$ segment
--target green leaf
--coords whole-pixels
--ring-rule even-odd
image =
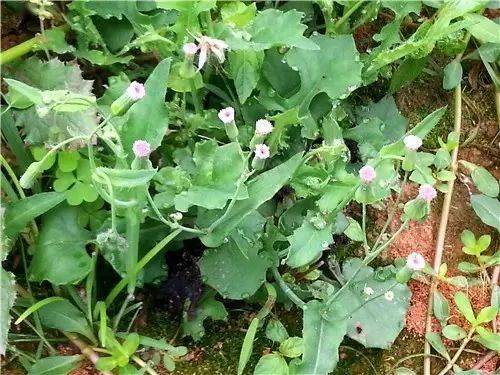
[[[144,186],[153,178],[157,171],[156,169],[140,169],[136,170],[126,169],[118,169],[101,167],[97,167],[95,173],[98,175],[102,173],[109,177],[111,184],[116,187],[121,188],[131,188],[135,187]]]
[[[78,333],[86,337],[90,340],[94,342],[95,340],[92,329],[89,325],[84,315],[80,310],[67,300],[63,300],[55,301],[40,308],[38,311],[42,324],[46,327],[56,329],[67,332]]]
[[[343,291],[332,304],[331,309],[328,313],[328,319],[339,319],[342,315],[347,321],[347,334],[353,339],[370,348],[389,348],[403,328],[406,314],[408,310],[411,293],[406,285],[398,283],[395,279],[395,274],[390,267],[383,267],[376,269],[362,265],[362,259],[352,258],[345,261],[342,266],[342,273],[346,281],[352,278],[357,269],[361,267],[360,271],[348,288]],[[368,287],[372,290],[367,293]]]
[[[301,375],[320,374],[329,374],[336,366],[339,359],[339,348],[347,329],[347,322],[345,319],[333,320],[327,320],[323,317],[322,312],[325,308],[323,304],[316,300],[312,300],[307,303],[303,315],[303,329],[304,351],[301,362],[291,364],[291,369],[293,374]]]
[[[291,358],[295,358],[300,356],[304,351],[304,341],[302,337],[290,337],[283,341],[280,345],[279,350],[281,354],[287,357]]]
[[[30,278],[35,281],[40,281],[47,280],[56,285],[61,285],[75,283],[82,279],[90,272],[91,266],[91,259],[87,253],[85,247],[86,242],[91,238],[89,232],[81,228],[78,224],[78,208],[63,206],[48,213],[42,220],[42,225],[36,245],[36,249],[30,267]]]
[[[498,197],[499,193],[499,184],[495,177],[483,167],[479,167],[472,169],[474,170],[470,173],[474,183],[480,192],[490,197],[494,198]]]
[[[32,220],[48,211],[60,203],[65,199],[64,194],[53,192],[47,192],[45,193],[40,193],[14,202],[7,206],[4,218],[4,234],[9,237],[13,238],[25,228]]]
[[[476,273],[480,271],[481,269],[478,265],[468,262],[460,262],[458,265],[458,269],[462,272],[470,274]]]
[[[471,197],[471,204],[475,212],[484,223],[495,228],[500,231],[500,200],[480,194],[479,195],[473,194]]]
[[[450,360],[450,357],[444,344],[443,343],[439,334],[434,332],[429,332],[425,335],[426,339],[434,349],[445,358],[449,360]]]
[[[490,322],[490,321],[494,320],[498,312],[498,308],[493,306],[489,306],[484,308],[477,314],[476,320],[477,324],[481,324]]]
[[[442,294],[442,293],[437,290],[436,290],[433,295],[433,309],[434,315],[441,323],[445,323],[448,318],[449,318],[450,314],[449,304],[445,297]]]
[[[288,239],[290,246],[288,249],[288,255],[286,259],[286,264],[293,268],[297,268],[308,265],[318,259],[322,253],[333,241],[332,233],[333,231],[332,224],[324,223],[321,228],[315,226],[311,221],[315,218],[311,212],[304,220],[300,228],[296,229],[292,235]]]
[[[450,340],[455,340],[453,341],[461,340],[467,336],[467,335],[466,331],[462,328],[454,324],[452,324],[444,327],[443,326],[442,332],[443,336]]]
[[[400,367],[396,369],[395,374],[396,375],[416,375],[416,373],[412,370],[405,367]]]
[[[238,375],[242,374],[251,355],[253,350],[253,344],[255,337],[259,324],[259,318],[253,318],[249,327],[246,333],[241,350],[239,359],[238,368]]]
[[[469,248],[474,248],[476,245],[476,241],[475,236],[473,232],[467,229],[465,229],[461,234],[461,238],[460,236],[461,241],[464,245],[465,246]]]
[[[489,349],[499,352],[500,350],[500,334],[496,333],[494,333],[485,328],[481,326],[479,326],[475,328],[479,335],[479,337],[475,337],[474,339]]]
[[[318,93],[325,92],[332,100],[349,95],[351,91],[361,84],[361,72],[362,64],[359,60],[359,55],[356,49],[352,36],[339,36],[332,38],[322,35],[314,35],[309,39],[319,46],[320,50],[310,51],[298,48],[292,48],[285,56],[286,63],[300,74],[301,84],[299,91],[286,101],[286,108],[292,108],[299,105],[299,114],[306,113],[312,100]]]
[[[55,356],[43,358],[35,362],[29,370],[27,375],[65,375],[75,369],[78,362],[82,360],[82,355],[75,355],[73,356]]]
[[[364,240],[364,234],[360,224],[357,221],[350,217],[348,217],[349,225],[344,232],[345,235],[349,238],[354,241],[363,242]]]
[[[241,103],[245,103],[248,98],[257,85],[260,75],[262,65],[264,58],[264,54],[262,51],[244,50],[236,51],[229,53],[229,68],[232,79],[233,78],[236,90]]]
[[[201,237],[201,241],[208,247],[215,247],[221,245],[226,237],[236,228],[243,219],[262,204],[272,198],[278,191],[291,177],[295,171],[302,162],[302,154],[300,153],[295,155],[285,162],[272,169],[261,174],[249,182],[247,186],[249,198],[243,200],[237,201],[229,213],[211,233],[205,236]]]
[[[193,316],[184,315],[181,327],[184,336],[190,335],[195,341],[199,341],[205,334],[205,330],[203,324],[205,319],[210,318],[213,320],[226,320],[228,314],[223,304],[220,302],[214,299],[215,291],[210,290],[205,293],[196,306],[196,310]]]
[[[121,135],[125,150],[132,156],[132,146],[135,141],[140,139],[149,142],[152,150],[156,149],[160,144],[168,127],[168,120],[169,112],[165,103],[165,96],[167,89],[166,85],[168,81],[171,60],[168,58],[161,61],[156,67],[145,82],[145,89],[146,93],[145,97],[133,104],[127,113],[128,119],[121,129]]]
[[[220,10],[222,19],[226,24],[234,24],[239,27],[243,27],[247,25],[255,16],[256,12],[256,4],[254,3],[247,5],[240,1],[232,1],[234,2],[225,3],[221,6]]]
[[[279,320],[275,319],[270,319],[267,325],[265,333],[267,338],[275,342],[281,343],[289,337],[288,333],[284,325]]]
[[[13,106],[20,102],[22,107],[27,107],[29,102],[29,106],[34,105],[43,104],[42,91],[25,83],[12,79],[5,78],[4,81],[8,84],[9,88],[10,98],[9,104]]]
[[[0,298],[2,302],[0,306],[0,354],[5,355],[7,344],[7,339],[11,321],[10,310],[13,306],[16,298],[15,279],[14,275],[11,273],[6,271],[2,268],[0,268]]]
[[[80,159],[80,155],[78,151],[61,151],[59,152],[58,153],[58,165],[59,169],[63,172],[71,172],[77,168],[79,159]]]
[[[489,42],[499,44],[500,42],[500,25],[493,21],[479,14],[472,13],[464,15],[464,19],[467,20],[473,21],[473,24],[467,27],[467,29],[474,37],[478,39],[483,43]]]
[[[460,62],[455,60],[454,60],[445,66],[444,70],[443,85],[443,89],[448,90],[454,89],[456,87],[460,84],[462,78],[463,70]]]
[[[476,319],[470,302],[467,296],[467,295],[462,292],[457,292],[454,296],[455,303],[457,307],[462,314],[469,322],[470,323],[474,325],[476,323]]]
[[[271,375],[269,374],[278,375],[288,375],[289,371],[287,363],[281,355],[277,353],[272,353],[264,355],[260,358],[254,370],[253,375]]]
[[[224,298],[235,299],[244,299],[253,295],[259,288],[264,283],[267,269],[271,266],[271,259],[264,253],[258,253],[259,247],[253,247],[249,248],[247,253],[243,254],[238,248],[232,238],[228,242],[223,244],[219,248],[208,249],[204,252],[199,264],[201,274],[207,284],[216,289]],[[245,270],[245,278],[241,279],[241,270]]]

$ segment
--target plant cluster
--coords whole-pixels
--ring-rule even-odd
[[[500,263],[499,253],[489,252],[490,237],[463,232],[464,252],[476,258],[459,266],[466,276],[447,277],[445,265],[437,272],[427,265],[415,243],[415,252],[390,264],[373,263],[413,221],[424,221],[438,192],[447,193],[456,175],[455,157],[461,133],[454,131],[433,150],[422,145],[448,109],[439,108],[411,126],[399,112],[391,94],[421,75],[434,48],[453,58],[443,71],[443,88],[460,92],[463,59],[481,59],[496,80],[500,26],[481,14],[490,2],[477,0],[395,2],[391,1],[225,2],[212,0],[188,1],[72,1],[63,7],[46,0],[31,0],[26,4],[41,23],[41,35],[1,53],[3,73],[2,140],[9,154],[2,154],[1,258],[6,267],[1,269],[0,352],[18,360],[29,374],[67,374],[86,356],[102,374],[154,374],[160,362],[170,372],[188,348],[134,333],[133,324],[144,303],[136,301],[137,289],[160,283],[166,278],[165,256],[171,251],[182,251],[187,240],[197,239],[204,250],[198,265],[205,287],[201,300],[187,300],[180,330],[197,341],[203,336],[205,319],[224,320],[229,315],[221,300],[245,300],[261,306],[249,325],[241,350],[238,373],[245,372],[257,333],[276,343],[274,352],[262,356],[253,370],[254,374],[328,374],[336,368],[341,343],[346,336],[368,348],[389,348],[403,328],[411,293],[406,283],[412,278],[431,278],[460,287],[454,301],[471,326],[469,332],[448,322],[449,304],[437,291],[433,311],[443,326],[442,335],[451,340],[462,340],[462,350],[472,339],[497,352],[500,336],[487,326],[498,315],[498,288],[490,306],[475,315],[465,292],[469,283],[489,280],[489,270]],[[471,196],[472,207],[486,224],[500,230],[499,182],[483,168],[464,162],[479,193]],[[360,53],[352,36],[355,29],[374,20],[383,9],[391,18],[373,38],[373,47]],[[291,337],[273,311],[278,304],[301,311],[303,322],[302,337]],[[390,197],[397,197],[384,225],[375,236],[368,230],[367,208],[384,206]],[[407,183],[419,184],[418,196],[405,203],[398,230],[389,231]],[[438,333],[429,333],[426,338],[447,363],[443,373],[454,368],[461,351],[450,357]],[[64,336],[80,348],[82,355],[60,356],[52,341]],[[115,284],[103,283],[103,261],[113,269]],[[388,88],[370,99],[365,96],[374,83]],[[12,319],[30,333],[8,332]],[[413,22],[418,28],[408,35],[403,22]],[[471,38],[479,48],[464,57]],[[35,342],[35,352],[24,350],[23,341]],[[14,258],[20,259],[22,271],[12,273]],[[154,353],[147,362],[140,355],[147,351]],[[411,373],[410,369],[398,368],[397,373]]]

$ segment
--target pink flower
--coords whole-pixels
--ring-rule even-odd
[[[268,120],[262,119],[260,119],[256,121],[256,128],[255,133],[262,136],[266,135],[272,132],[273,128],[273,125]]]
[[[234,122],[234,108],[232,107],[228,107],[219,111],[218,116],[221,121],[225,124],[229,124],[233,122]]]
[[[437,196],[437,192],[435,188],[431,185],[427,184],[422,184],[419,188],[418,198],[422,199],[428,202],[430,202]]]
[[[135,156],[139,158],[144,158],[149,156],[151,152],[151,148],[149,143],[147,141],[141,140],[136,140],[133,144],[132,148]]]
[[[426,263],[425,260],[421,254],[417,252],[412,252],[412,253],[408,255],[406,263],[406,265],[410,270],[417,271],[424,269]]]
[[[404,143],[406,148],[411,151],[415,151],[419,149],[422,145],[422,140],[420,137],[413,135],[409,134],[411,135],[406,136],[403,140]]]
[[[224,41],[206,36],[201,36],[196,38],[199,44],[198,48],[200,49],[198,64],[198,70],[200,70],[205,64],[208,59],[209,54],[212,53],[216,56],[220,63],[223,63],[225,60],[224,52],[229,46]]]
[[[264,144],[257,144],[255,147],[255,156],[259,159],[264,160],[270,157],[270,151],[268,146]]]
[[[144,85],[138,82],[134,81],[130,83],[130,84],[126,90],[126,93],[131,100],[136,101],[137,101],[143,98],[146,94]]]
[[[370,165],[366,165],[359,170],[359,175],[363,183],[371,183],[376,177],[376,173],[373,167],[369,166]]]
[[[196,54],[198,50],[198,46],[194,43],[187,43],[183,45],[183,50],[184,54],[188,57],[192,57]]]

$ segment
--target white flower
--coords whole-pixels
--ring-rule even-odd
[[[187,43],[183,45],[183,50],[184,54],[188,57],[192,57],[196,54],[198,50],[198,46],[194,43]]]
[[[225,51],[229,46],[224,41],[206,36],[201,36],[196,38],[199,44],[198,47],[199,51],[198,70],[200,70],[205,64],[208,59],[209,54],[212,53],[216,56],[220,63],[222,63],[226,60],[224,55]]]
[[[437,192],[435,188],[431,185],[428,184],[424,184],[419,187],[419,191],[418,198],[422,199],[428,202],[430,202],[437,196]]]
[[[219,111],[218,116],[221,121],[225,124],[229,124],[233,122],[234,122],[234,114],[235,112],[233,107],[228,107]]]
[[[424,269],[426,263],[424,258],[420,253],[416,252],[412,252],[412,253],[408,255],[406,265],[409,269],[415,271],[419,271]]]
[[[134,81],[130,83],[130,84],[126,90],[126,93],[131,100],[136,101],[137,101],[143,98],[146,94],[144,85],[138,82]]]
[[[259,159],[264,160],[270,157],[270,151],[268,146],[264,144],[257,144],[255,147],[255,156]]]
[[[180,212],[175,212],[169,215],[169,216],[172,220],[177,221],[178,221],[182,220],[183,216],[184,215]]]
[[[406,136],[403,140],[404,143],[406,148],[411,151],[415,151],[422,146],[422,140],[420,137],[413,135],[409,134],[411,135]]]
[[[384,296],[387,301],[392,301],[394,297],[394,293],[392,291],[389,291],[385,292]]]
[[[273,125],[268,120],[262,119],[260,119],[256,121],[256,126],[255,133],[262,136],[266,135],[272,132],[273,128]]]
[[[149,156],[151,152],[151,147],[149,143],[147,141],[143,140],[137,140],[133,143],[133,147],[132,147],[134,155],[139,158],[145,158]]]
[[[363,294],[369,295],[367,296],[373,295],[374,291],[371,287],[365,286],[363,292],[365,293]]]

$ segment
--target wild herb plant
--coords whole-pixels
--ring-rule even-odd
[[[477,50],[492,72],[496,67],[491,55],[498,40],[498,25],[481,15],[488,1],[406,2],[256,2],[176,1],[74,1],[61,7],[47,0],[29,0],[29,9],[40,19],[41,35],[1,53],[5,89],[2,112],[2,136],[13,157],[2,157],[2,261],[20,255],[23,271],[16,274],[1,269],[0,352],[18,360],[29,374],[70,372],[86,355],[103,374],[154,374],[160,362],[169,372],[188,349],[132,332],[133,323],[144,304],[136,301],[137,290],[165,278],[165,251],[182,248],[188,239],[197,239],[204,250],[198,264],[205,289],[200,300],[187,301],[182,318],[182,334],[197,340],[203,336],[205,319],[226,320],[225,299],[261,301],[262,306],[250,323],[241,349],[238,374],[246,370],[257,333],[279,344],[274,352],[262,356],[253,370],[255,374],[328,374],[336,368],[342,341],[347,336],[368,348],[389,348],[403,328],[411,294],[406,284],[412,277],[428,275],[460,287],[468,286],[466,277],[447,277],[445,265],[436,274],[418,251],[384,266],[372,264],[412,222],[425,220],[439,191],[445,193],[455,176],[452,154],[458,147],[460,134],[452,131],[436,151],[423,147],[423,142],[448,110],[440,107],[412,126],[399,112],[391,94],[418,77],[434,47],[456,58],[444,69],[444,89],[456,88],[462,77],[461,58],[472,37],[483,45]],[[446,338],[462,341],[463,350],[471,338],[496,351],[498,336],[483,326],[497,316],[498,300],[475,317],[465,294],[458,292],[454,301],[472,326],[468,333],[446,322],[445,299],[439,317]],[[465,164],[482,195],[472,197],[473,207],[484,222],[498,229],[499,207],[484,200],[498,201],[498,182],[483,169]],[[467,233],[463,236],[465,252],[476,256],[478,264],[462,264],[462,271],[487,275],[487,267],[499,264],[497,255],[482,255],[489,241]],[[374,19],[382,8],[395,15],[374,37],[375,47],[360,54],[353,39],[353,30]],[[303,320],[302,337],[290,337],[284,325],[271,313],[278,303],[301,312]],[[382,207],[394,195],[395,203],[379,233],[372,237],[367,213],[371,206]],[[405,205],[397,230],[390,230],[407,183],[419,184],[418,194]],[[81,350],[82,355],[58,356],[52,338],[64,336]],[[24,336],[9,331],[12,316],[15,324],[31,330],[28,339],[38,345],[34,354],[21,349]],[[436,333],[426,337],[448,362],[443,372],[454,367],[459,352],[451,359]],[[358,92],[376,82],[388,83],[387,95],[369,99]],[[116,273],[117,284],[102,283],[102,257]],[[403,38],[400,31],[404,20],[419,23],[415,32]],[[358,250],[342,255],[341,237],[346,236]],[[61,25],[46,30],[44,21],[65,20]],[[148,349],[155,353],[145,362],[139,354]],[[89,68],[101,71],[89,82]],[[419,20],[420,11],[431,16]],[[359,215],[348,209],[358,206]]]

